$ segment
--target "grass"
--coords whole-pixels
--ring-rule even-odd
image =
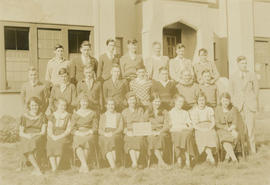
[[[151,168],[140,170],[136,170],[128,168],[120,168],[115,171],[111,171],[109,168],[97,169],[92,169],[89,174],[81,174],[77,173],[77,169],[72,169],[58,172],[58,174],[52,174],[51,172],[47,172],[41,177],[32,176],[30,175],[32,168],[30,167],[21,172],[17,172],[14,170],[18,167],[17,152],[16,153],[17,144],[0,144],[0,185],[90,185],[125,185],[129,184],[140,185],[266,185],[270,184],[270,178],[269,174],[270,170],[270,119],[268,115],[263,115],[258,118],[256,124],[256,137],[258,148],[258,153],[252,156],[250,156],[245,160],[240,160],[239,164],[225,163],[221,163],[216,167],[212,167],[205,163],[195,166],[193,170],[173,168],[168,170]]]

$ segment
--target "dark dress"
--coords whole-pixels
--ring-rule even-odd
[[[73,114],[72,119],[72,131],[73,135],[76,131],[86,132],[90,130],[88,129],[92,129],[93,130],[93,134],[90,134],[86,136],[80,136],[74,135],[73,140],[73,148],[77,149],[75,148],[81,147],[85,149],[93,149],[94,145],[95,146],[97,138],[98,122],[97,114],[95,112],[91,111],[86,116],[82,116],[76,112]]]
[[[131,112],[129,108],[126,108],[122,113],[124,124],[124,128],[128,129],[126,130],[128,131],[132,131],[133,127],[132,124],[136,122],[144,122],[148,120],[148,115],[144,112],[143,108],[139,107],[140,108],[136,108],[134,112]],[[124,148],[126,153],[128,153],[131,149],[140,151],[142,149],[146,146],[146,137],[142,136],[131,136],[125,135],[124,138],[124,143],[125,141]]]
[[[26,113],[20,117],[20,126],[24,127],[24,132],[27,133],[37,133],[41,132],[42,126],[43,124],[47,124],[47,122],[46,118],[44,114],[41,114],[35,117],[32,116],[27,113]],[[43,136],[39,135],[40,136],[36,136],[30,139],[24,138],[25,137],[20,137],[20,146],[22,154],[28,154],[26,153],[36,152],[40,151],[45,143],[45,139]]]
[[[64,149],[64,148],[66,145],[66,144],[70,143],[70,138],[67,136],[56,141],[51,138],[52,137],[47,136],[47,155],[48,157],[53,156],[62,156]],[[55,113],[48,118],[48,121],[52,123],[53,127],[52,126],[53,134],[55,135],[59,135],[65,132],[71,119],[71,115],[68,113],[64,116],[63,117],[55,115]]]
[[[158,115],[152,114],[154,115],[150,115],[149,121],[151,122],[152,130],[152,131],[156,132],[160,132],[160,134],[158,135],[152,135],[147,137],[148,145],[148,154],[150,155],[152,151],[158,149],[163,151],[165,150],[166,142],[167,140],[168,142],[169,137],[168,128],[167,130],[168,118],[167,111],[165,110],[163,111],[161,111]]]
[[[99,127],[99,141],[100,149],[104,158],[105,158],[106,154],[111,151],[116,150],[117,146],[121,145],[120,140],[121,142],[122,137],[121,132],[122,134],[123,126],[123,122],[122,115],[119,113],[115,113],[115,120],[107,120],[106,112],[100,116]],[[113,134],[113,136],[109,137],[104,136],[103,134],[107,132],[112,132]],[[112,123],[112,125],[107,125],[106,122],[108,121]]]
[[[224,142],[228,142],[232,144],[235,144],[237,139],[231,134],[233,133],[225,129],[232,125],[234,125],[237,131],[238,114],[239,114],[237,109],[234,107],[233,107],[227,112],[223,112],[223,108],[220,106],[218,106],[215,110],[215,119],[217,131],[218,136],[221,144]]]

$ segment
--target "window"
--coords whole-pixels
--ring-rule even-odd
[[[116,46],[116,54],[119,58],[120,57],[123,55],[123,38],[121,37],[117,37],[116,40],[116,44],[115,42]]]
[[[5,47],[6,50],[29,50],[29,28],[19,27],[5,27],[4,29]]]
[[[69,53],[80,53],[80,44],[83,42],[81,41],[89,40],[90,35],[90,31],[73,30],[69,30],[68,33],[68,43]]]

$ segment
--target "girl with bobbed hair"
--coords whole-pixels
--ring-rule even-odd
[[[41,175],[42,173],[38,164],[36,156],[38,156],[37,153],[42,151],[42,147],[44,144],[44,136],[46,132],[46,128],[47,122],[45,115],[40,111],[41,103],[40,99],[36,97],[33,97],[28,100],[27,105],[27,111],[21,116],[19,125],[20,146],[21,152],[26,159],[30,161],[30,162],[34,168],[35,169],[32,174],[35,175]]]

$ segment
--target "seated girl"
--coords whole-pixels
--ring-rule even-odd
[[[150,156],[153,151],[158,160],[158,166],[162,168],[163,167],[167,168],[167,164],[166,164],[163,159],[163,155],[165,150],[166,140],[167,142],[169,138],[168,129],[165,124],[167,119],[167,112],[164,108],[164,110],[161,109],[161,100],[159,94],[155,93],[154,92],[151,98],[152,102],[152,108],[149,112],[149,120],[151,123],[153,134],[153,135],[148,136],[147,141],[148,139],[148,153]]]
[[[21,151],[24,156],[28,160],[29,160],[32,165],[35,169],[32,174],[35,175],[42,175],[42,173],[39,166],[36,157],[35,153],[36,154],[41,151],[42,147],[44,144],[44,139],[43,135],[45,135],[46,131],[47,119],[46,121],[45,115],[40,112],[41,103],[40,102],[39,98],[35,97],[33,97],[28,100],[27,107],[28,108],[27,112],[22,115],[20,119],[19,135],[20,137],[20,145]]]
[[[64,147],[69,143],[69,137],[68,137],[71,131],[71,116],[66,110],[67,106],[67,102],[63,99],[61,98],[57,100],[57,110],[48,118],[47,139],[47,155],[49,159],[51,166],[53,172],[54,172],[58,169],[62,155],[63,155]]]
[[[125,125],[124,130],[124,135],[125,133],[124,140],[124,148],[126,153],[129,153],[132,163],[132,168],[137,168],[138,164],[138,160],[140,155],[140,153],[144,148],[146,142],[144,136],[134,136],[133,133],[133,124],[137,122],[144,122],[148,120],[148,114],[145,113],[143,108],[142,108],[137,105],[137,101],[136,96],[133,92],[129,92],[127,95],[128,108],[124,109],[122,113],[124,124]]]
[[[179,94],[176,94],[174,99],[175,101],[175,105],[169,113],[168,115],[169,119],[169,126],[175,153],[179,166],[183,166],[182,160],[183,162],[185,159],[185,163],[186,167],[190,168],[190,156],[196,157],[197,155],[197,151],[195,142],[192,133],[193,129],[190,117],[188,112],[184,110],[183,109],[184,102],[185,100],[183,96]]]
[[[239,113],[237,109],[232,105],[231,100],[229,93],[222,93],[220,97],[220,99],[221,105],[216,108],[215,113],[215,117],[217,132],[221,146],[225,149],[226,153],[225,159],[228,160],[231,158],[232,162],[237,162],[237,159],[234,152],[234,147],[237,141],[238,136],[237,127],[237,118]]]
[[[121,141],[121,134],[123,130],[123,121],[122,116],[121,114],[116,112],[115,109],[115,103],[114,99],[109,97],[106,101],[106,112],[101,115],[100,118],[99,125],[99,129],[98,131],[100,136],[99,137],[99,143],[101,151],[103,155],[107,159],[109,163],[111,168],[113,169],[115,168],[116,158],[116,150],[117,146],[119,146],[122,144],[118,141]]]
[[[195,130],[195,138],[199,153],[201,155],[204,151],[207,155],[207,159],[211,164],[215,164],[215,160],[213,156],[212,151],[214,149],[216,149],[217,145],[217,137],[215,129],[215,125],[214,110],[210,107],[206,106],[206,98],[205,96],[202,92],[198,94],[197,101],[197,105],[193,107],[191,111],[190,110],[193,126]]]
[[[176,87],[178,91],[178,93],[184,96],[185,100],[185,104],[183,108],[183,109],[188,110],[192,108],[196,103],[196,97],[197,97],[199,92],[200,92],[199,86],[198,84],[194,82],[194,77],[191,70],[185,69],[181,71],[181,76],[178,84]]]
[[[88,108],[89,106],[89,102],[88,97],[82,94],[81,93],[79,100],[79,109],[75,112],[73,113],[72,120],[72,126],[73,124],[72,132],[74,136],[73,137],[73,147],[80,161],[81,165],[79,172],[82,173],[87,173],[89,170],[87,163],[88,155],[89,151],[95,149],[96,139],[97,141],[98,120],[96,112],[95,112]]]

